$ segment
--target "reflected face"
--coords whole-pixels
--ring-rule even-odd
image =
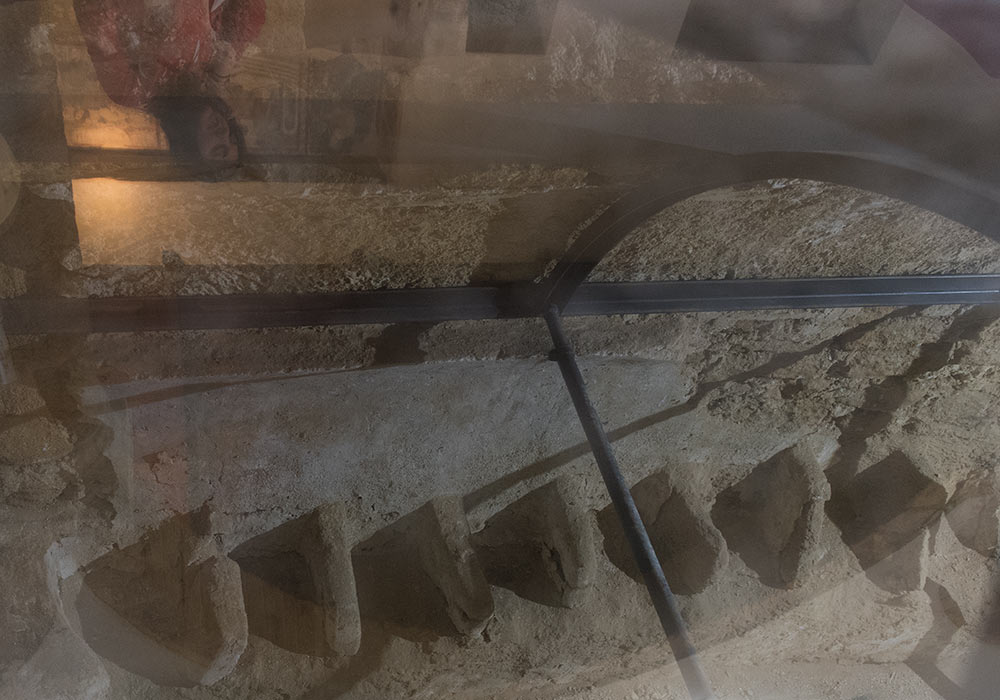
[[[231,163],[237,162],[239,155],[238,148],[235,137],[231,132],[228,121],[219,111],[210,107],[206,107],[199,116],[197,127],[197,142],[200,155],[203,159],[216,162]]]

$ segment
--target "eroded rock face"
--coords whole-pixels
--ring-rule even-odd
[[[493,613],[493,598],[479,560],[469,540],[469,526],[459,497],[442,497],[431,501],[358,545],[352,554],[362,615],[371,619],[388,622],[403,628],[399,633],[419,636],[474,635],[480,632]]]
[[[762,582],[775,587],[789,587],[798,584],[818,557],[818,543],[825,518],[823,506],[830,495],[829,485],[820,467],[798,458],[791,450],[786,450],[758,466],[745,478],[718,495],[712,510],[713,520],[725,536],[729,547],[740,555],[744,562],[760,576]]]
[[[634,485],[631,490],[635,503],[671,588],[677,593],[688,595],[704,590],[719,572],[728,565],[729,552],[722,534],[712,522],[705,502],[674,487],[667,472],[663,471],[652,475]],[[609,559],[620,569],[638,582],[642,579],[612,506],[607,506],[598,516],[599,525],[605,539],[604,550]]]
[[[318,656],[356,654],[361,643],[361,624],[351,554],[352,541],[348,538],[346,516],[340,504],[328,504],[253,539],[238,547],[231,555],[239,564],[242,572],[242,587],[249,623],[249,631],[293,652]]]
[[[579,486],[566,478],[560,478],[526,495],[490,518],[482,529],[471,537],[489,583],[509,589],[526,599],[550,606],[575,607],[593,582],[595,564],[595,553],[589,512],[585,509]]]
[[[83,637],[98,654],[122,667],[162,685],[177,686],[209,685],[228,674],[235,666],[247,643],[247,628],[238,565],[214,549],[209,511],[205,508],[169,519],[134,545],[111,551],[85,567],[75,606]]]

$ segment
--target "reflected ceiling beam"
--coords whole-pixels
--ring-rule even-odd
[[[71,298],[43,299],[19,298],[0,301],[4,330],[9,334],[105,333],[371,324],[416,323],[538,317],[537,296],[513,293],[514,288],[490,287],[460,287],[309,294],[232,295],[224,296]],[[563,312],[568,316],[879,306],[1000,304],[1000,275],[929,275],[925,276],[597,283],[582,285]]]

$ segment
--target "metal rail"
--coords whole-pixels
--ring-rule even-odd
[[[542,309],[553,303],[563,308],[606,255],[650,218],[663,210],[695,195],[721,187],[778,178],[799,178],[854,187],[906,201],[959,222],[994,240],[1000,240],[1000,201],[981,192],[939,177],[878,160],[842,154],[787,152],[758,153],[734,156],[702,151],[682,167],[675,167],[662,179],[645,184],[620,198],[576,236],[573,243],[553,270],[538,286],[544,288]]]
[[[278,294],[166,297],[57,298],[19,298],[0,300],[0,316],[7,334],[97,333],[401,323],[536,317],[546,313],[537,287],[533,285],[521,288],[473,287],[391,290],[314,294]],[[757,309],[1000,303],[1000,274],[896,277],[595,283],[581,285],[563,310],[564,316],[748,310]]]
[[[557,361],[624,532],[688,689],[693,700],[710,700],[715,697],[699,663],[696,650],[689,638],[675,598],[671,590],[617,461],[600,419],[590,400],[571,344],[563,329],[558,308],[553,306],[544,314],[554,343],[551,358]]]

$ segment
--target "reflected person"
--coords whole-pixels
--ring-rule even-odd
[[[74,9],[101,87],[119,105],[145,110],[157,119],[167,138],[172,156],[187,165],[209,171],[240,165],[245,152],[243,131],[226,102],[218,95],[221,83],[231,74],[239,57],[260,31],[267,15],[264,0],[74,0]]]

